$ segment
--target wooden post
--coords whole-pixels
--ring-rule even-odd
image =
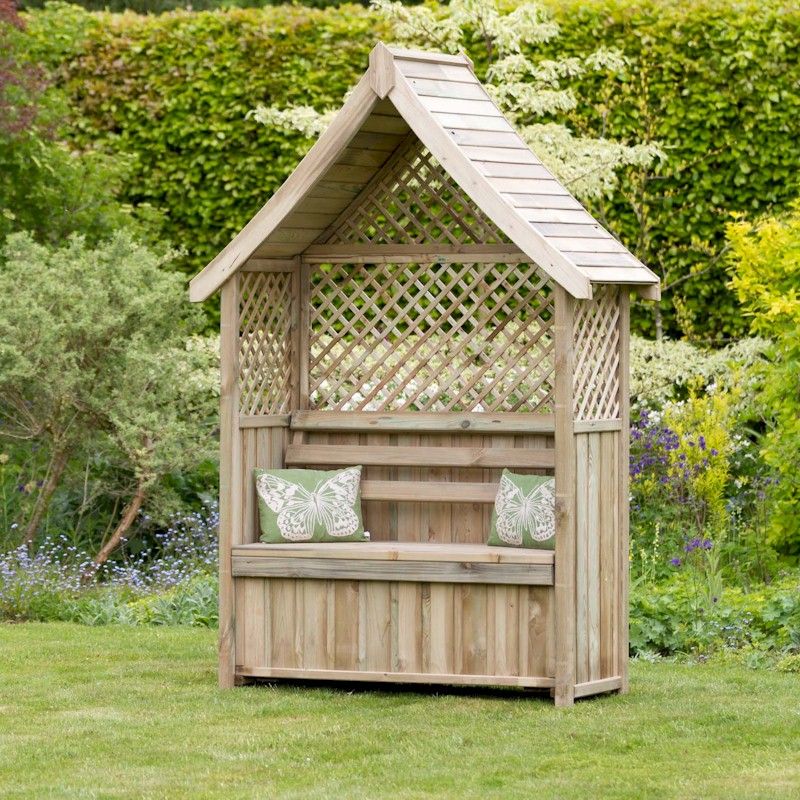
[[[309,368],[310,354],[311,280],[311,272],[313,268],[307,261],[301,260],[299,266],[297,291],[296,300],[298,304],[298,320],[299,328],[297,340],[298,344],[298,359],[297,363],[298,375],[298,403],[294,410],[307,410],[309,406]]]
[[[630,297],[624,285],[619,292],[619,372],[620,410],[621,424],[619,448],[619,487],[618,498],[619,528],[619,578],[618,593],[619,624],[618,638],[619,648],[618,657],[621,682],[620,693],[626,693],[628,689],[629,631],[628,590],[629,580],[629,466],[630,420],[629,361],[629,341],[630,337],[629,310]]]
[[[556,495],[555,596],[555,682],[554,697],[556,706],[569,706],[574,703],[576,675],[576,621],[575,572],[576,550],[575,491],[576,472],[573,427],[573,354],[575,299],[558,285],[555,289],[555,446],[556,456],[555,473]]]
[[[223,285],[221,300],[220,351],[220,400],[219,563],[219,687],[230,688],[235,684],[235,641],[236,631],[231,552],[232,546],[242,542],[242,523],[241,440],[239,426],[239,275],[235,274]]]

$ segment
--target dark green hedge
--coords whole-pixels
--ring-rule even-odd
[[[267,130],[244,116],[257,103],[308,103],[320,108],[336,104],[365,67],[369,49],[387,31],[360,5],[317,10],[297,5],[194,13],[181,11],[154,17],[96,15],[78,38],[54,35],[53,27],[65,26],[70,14],[50,15],[42,40],[80,114],[69,131],[77,145],[98,142],[115,152],[132,154],[136,163],[125,194],[130,203],[148,202],[166,210],[163,235],[186,248],[185,269],[192,272],[215,254],[281,183],[302,153],[302,140]],[[550,0],[564,30],[557,43],[561,53],[587,53],[599,44],[620,46],[633,60],[630,78],[619,86],[605,120],[611,135],[631,141],[648,135],[663,142],[670,157],[660,176],[647,184],[643,207],[651,233],[639,247],[639,254],[672,281],[694,270],[708,270],[679,283],[664,303],[668,331],[720,337],[739,333],[743,325],[716,255],[724,240],[724,226],[733,211],[753,216],[782,205],[797,194],[800,169],[800,47],[800,8],[774,0],[742,3],[701,0],[679,4],[669,0]],[[605,210],[612,227],[635,247],[639,225],[622,191]],[[591,104],[594,88],[588,79],[578,86],[583,101],[574,123],[585,130],[600,130],[602,110]],[[639,312],[641,328],[649,326],[649,312]]]

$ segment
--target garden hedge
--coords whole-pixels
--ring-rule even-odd
[[[219,250],[288,175],[306,146],[301,138],[268,130],[245,116],[257,104],[305,103],[320,108],[335,106],[366,65],[367,54],[377,38],[391,36],[371,12],[357,5],[323,9],[294,6],[197,12],[178,11],[157,16],[95,14],[61,9],[29,12],[30,29],[42,44],[42,58],[58,69],[58,78],[78,112],[67,133],[78,146],[100,141],[100,146],[134,158],[124,197],[131,204],[149,203],[165,210],[162,235],[187,249],[183,267],[192,273]],[[590,52],[600,43],[621,47],[632,60],[629,78],[620,84],[608,110],[583,101],[574,121],[577,127],[597,131],[603,123],[611,135],[628,140],[650,137],[664,143],[669,158],[658,179],[648,183],[643,207],[652,234],[637,244],[637,219],[622,191],[605,208],[610,225],[652,265],[667,275],[667,283],[683,277],[665,304],[667,332],[717,338],[739,334],[744,326],[718,256],[732,211],[752,217],[784,205],[797,194],[800,171],[800,49],[790,45],[800,39],[800,7],[776,0],[741,3],[717,0],[548,0],[563,29],[556,46],[565,54]],[[591,77],[576,86],[582,98],[592,98]],[[639,327],[647,330],[649,317],[641,313]]]

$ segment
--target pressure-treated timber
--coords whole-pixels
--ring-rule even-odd
[[[291,427],[295,430],[313,431],[320,430],[396,432],[407,431],[421,433],[432,433],[487,432],[531,434],[538,433],[551,433],[555,430],[553,415],[516,412],[511,413],[415,412],[399,413],[367,412],[307,411],[291,414]]]
[[[232,573],[231,549],[242,541],[241,472],[240,439],[238,421],[239,394],[238,390],[239,316],[238,280],[235,276],[223,286],[220,315],[220,344],[221,358],[220,381],[220,516],[219,532],[220,542],[219,577],[219,684],[223,689],[234,686],[235,670],[235,632],[236,622]]]
[[[340,681],[350,681],[382,683],[397,683],[462,686],[488,686],[547,689],[553,686],[553,679],[548,677],[530,676],[470,675],[445,673],[388,672],[372,671],[318,670],[274,668],[250,668],[242,667],[237,670],[237,674],[243,677],[270,679]]]
[[[334,558],[393,561],[430,561],[530,565],[554,565],[554,554],[552,550],[513,548],[461,543],[439,544],[435,543],[370,541],[365,543],[357,542],[290,543],[274,544],[256,543],[233,546],[233,556],[251,559],[264,558],[292,558],[303,557],[336,559]]]
[[[415,560],[401,561],[354,558],[316,558],[303,555],[303,557],[281,557],[277,558],[241,556],[233,556],[232,572],[235,577],[264,577],[335,580],[388,581],[462,584],[466,583],[553,586],[553,565],[533,564],[499,564],[475,561],[444,560],[428,561]]]
[[[555,634],[556,653],[554,698],[557,706],[567,706],[573,704],[576,673],[576,607],[575,586],[576,566],[575,515],[575,462],[573,422],[573,331],[575,312],[575,299],[559,287],[556,291],[555,355],[556,367],[555,448],[558,453],[556,464],[556,519]]]
[[[628,582],[629,288],[644,297],[658,298],[659,281],[556,180],[493,103],[465,58],[377,47],[368,72],[340,114],[293,175],[239,235],[192,283],[191,298],[199,301],[224,284],[221,312],[220,495],[220,685],[259,678],[513,686],[550,689],[558,706],[582,697],[628,689]],[[371,541],[261,544],[254,470],[291,466],[334,467],[362,464],[362,517]],[[486,546],[502,470],[556,477],[556,550]]]
[[[374,446],[320,445],[292,445],[287,448],[285,460],[288,465],[300,464],[313,465],[372,465],[465,467],[553,468],[555,464],[555,454],[553,449],[493,448]]]

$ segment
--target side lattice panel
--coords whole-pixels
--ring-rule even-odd
[[[551,287],[533,264],[467,264],[325,265],[312,274],[309,386],[312,406],[321,409],[355,410],[474,411],[549,411],[553,401],[553,312]]]
[[[617,419],[620,415],[619,290],[611,286],[595,287],[593,300],[577,302],[574,332],[575,363],[574,380],[574,415],[577,420]]]
[[[240,307],[239,312],[239,342],[240,413],[247,415],[287,414],[291,409],[293,352],[291,336],[292,324],[292,274],[287,272],[242,272],[239,276]]]

